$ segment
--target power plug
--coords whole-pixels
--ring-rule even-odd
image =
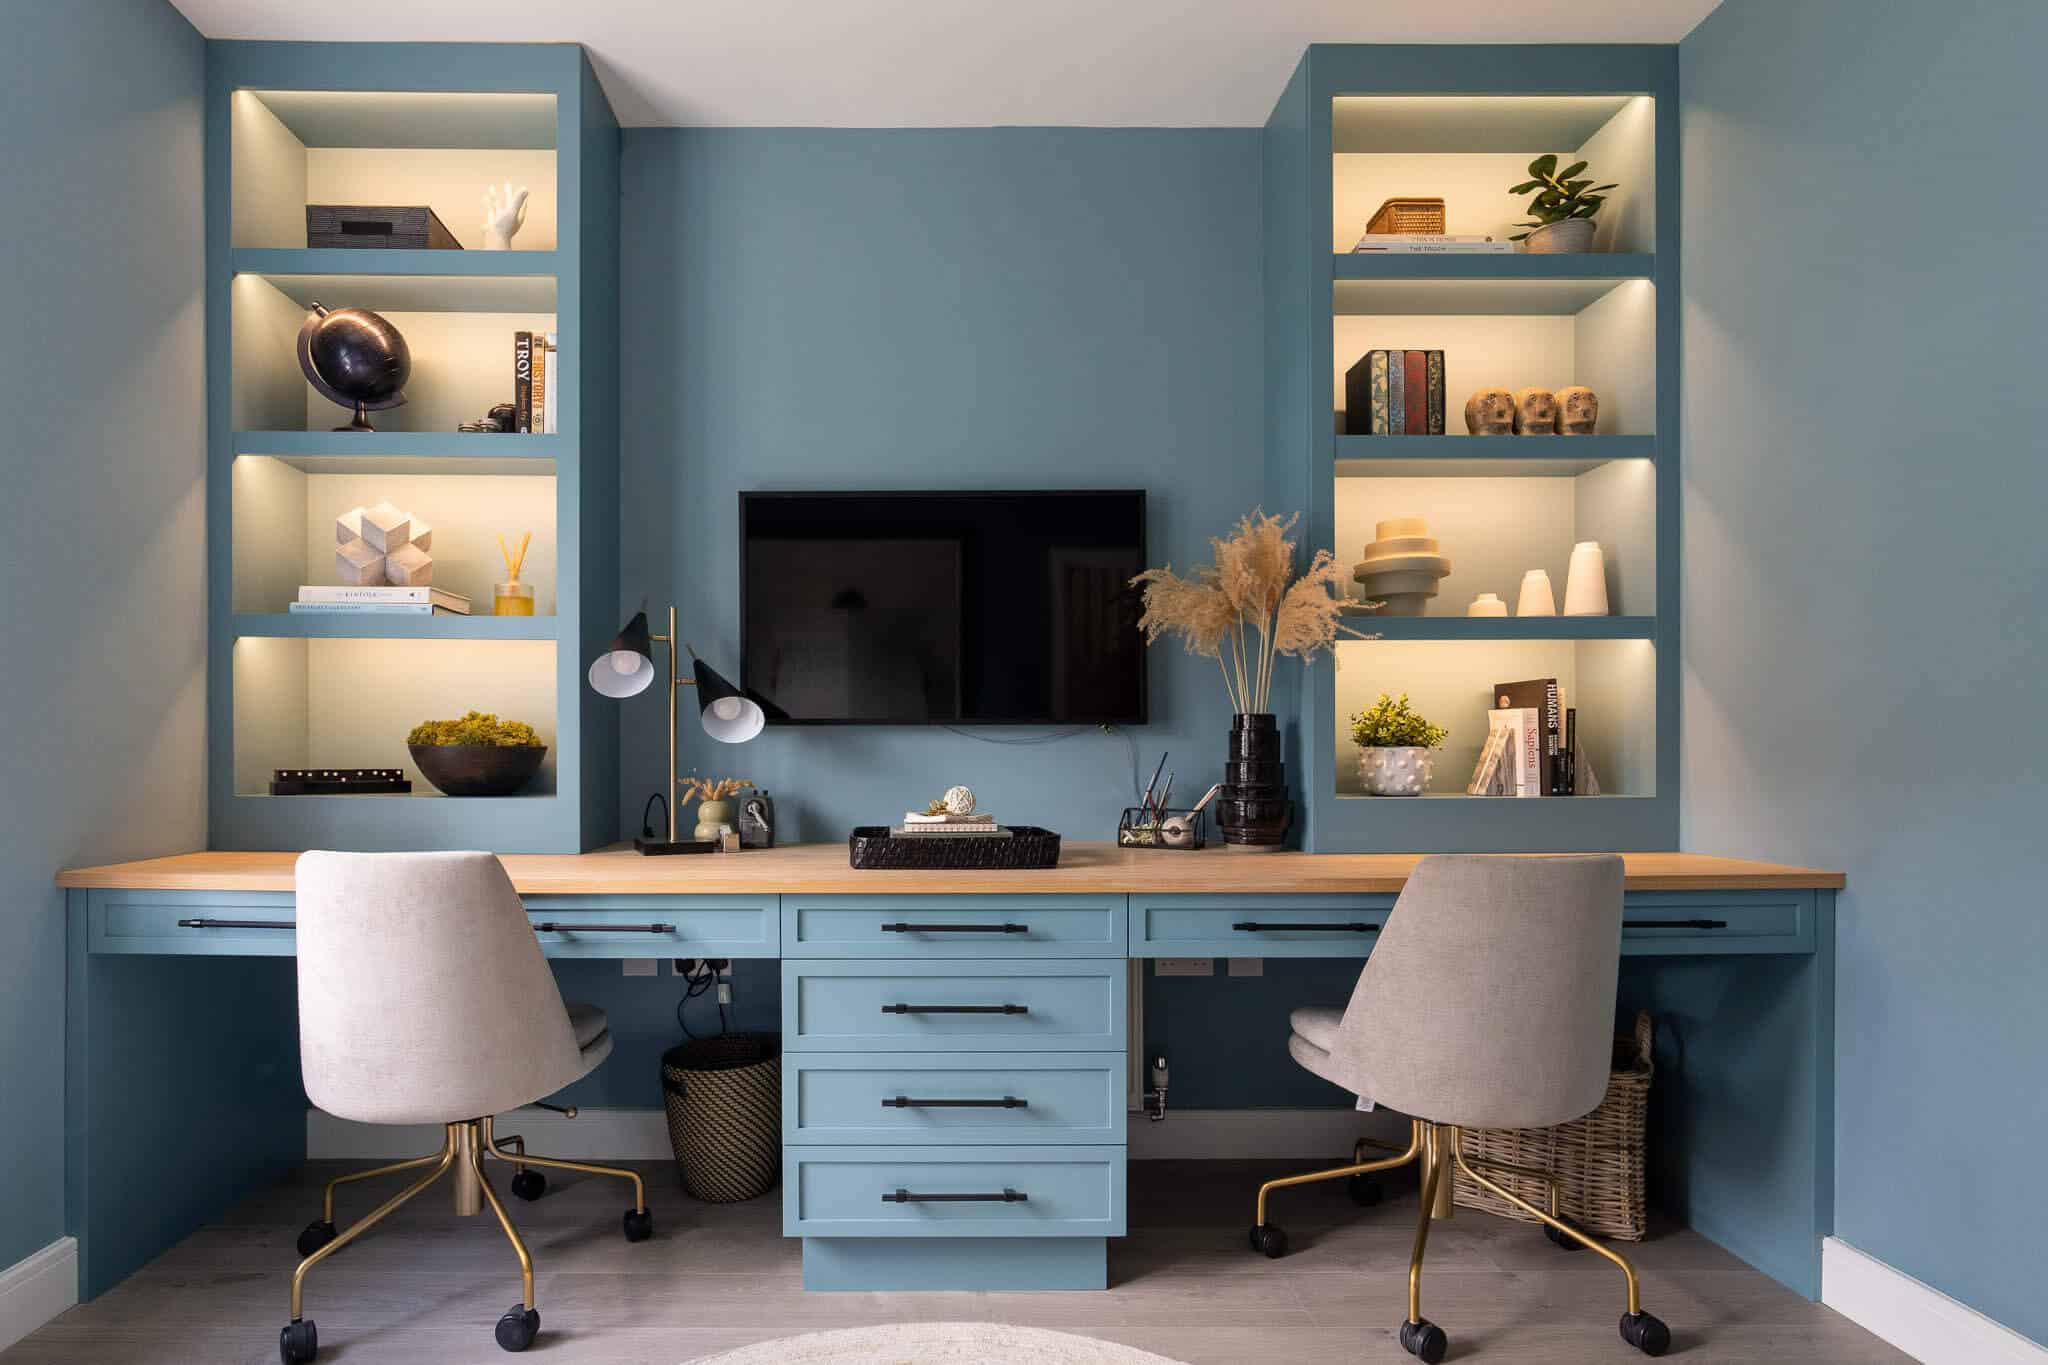
[[[730,982],[726,980],[720,980],[716,988],[716,996],[718,1004],[722,1006],[727,1006],[733,1004],[733,991]]]

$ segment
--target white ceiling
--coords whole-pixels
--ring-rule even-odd
[[[1675,42],[1689,32],[1720,0],[586,0],[564,4],[513,0],[172,0],[206,37],[358,41],[574,41],[587,45],[620,120],[629,125],[843,126],[864,127],[1028,125],[1137,126],[1254,126],[1263,121],[1305,46],[1312,42]]]

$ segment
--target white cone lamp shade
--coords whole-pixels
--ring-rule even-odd
[[[591,687],[601,695],[615,699],[627,698],[645,691],[653,682],[655,675],[649,627],[645,612],[637,614],[592,664],[587,675]]]
[[[693,662],[693,671],[700,704],[700,718],[705,734],[723,743],[743,743],[759,735],[765,726],[765,715],[760,705],[746,696],[699,658]]]

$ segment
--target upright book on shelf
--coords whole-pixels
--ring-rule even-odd
[[[1489,732],[1500,731],[1504,734],[1500,782],[1508,796],[1533,797],[1542,795],[1542,730],[1540,712],[1534,708],[1498,708],[1488,713]]]
[[[1424,351],[1426,362],[1427,402],[1427,435],[1445,435],[1445,414],[1446,410],[1445,389],[1444,352],[1438,348]]]
[[[1427,434],[1430,408],[1426,353],[1418,348],[1403,351],[1406,400],[1403,425],[1395,429],[1402,434],[1414,435]]]
[[[1555,677],[1496,684],[1494,690],[1495,704],[1501,709],[1532,710],[1538,717],[1539,773],[1537,795],[1568,795],[1568,789],[1559,789],[1559,775],[1564,770],[1559,758],[1563,740],[1563,718],[1562,695]]]
[[[533,364],[533,333],[522,330],[514,333],[513,361],[515,432],[529,435],[532,431]]]

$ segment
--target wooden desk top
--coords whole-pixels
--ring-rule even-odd
[[[626,895],[832,893],[1397,893],[1421,855],[1414,854],[1235,853],[1217,847],[1194,853],[1120,849],[1107,843],[1066,842],[1059,867],[1040,871],[858,871],[850,868],[845,844],[808,844],[746,853],[647,857],[623,847],[578,855],[507,855],[502,859],[521,894]],[[262,892],[291,892],[295,854],[288,852],[202,852],[61,872],[56,881],[62,888]],[[1627,888],[1637,891],[1839,889],[1846,883],[1842,873],[1690,853],[1625,853]]]

